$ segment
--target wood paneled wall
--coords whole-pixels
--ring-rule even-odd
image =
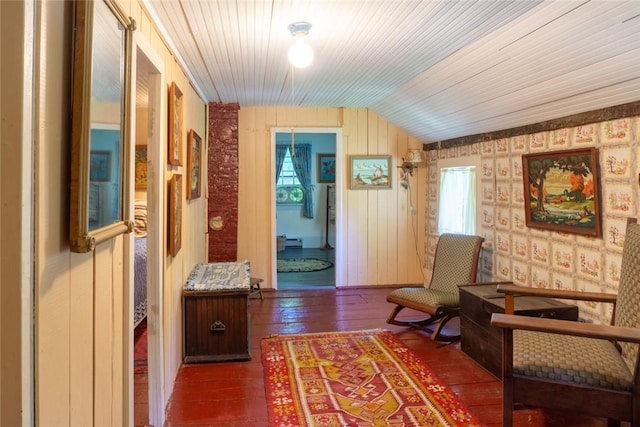
[[[252,275],[269,279],[265,286],[271,286],[275,275],[275,260],[276,238],[273,222],[275,213],[274,191],[275,181],[273,146],[271,140],[271,128],[280,128],[336,128],[342,128],[342,143],[338,142],[336,148],[339,178],[337,219],[336,282],[338,286],[356,286],[423,283],[421,264],[425,252],[424,245],[426,184],[426,168],[419,168],[411,179],[410,192],[400,186],[399,166],[407,148],[420,148],[421,144],[406,133],[367,109],[345,108],[297,108],[241,107],[239,114],[239,142],[240,174],[238,236],[238,258],[251,261]],[[392,155],[392,188],[388,190],[348,190],[348,165],[349,155]]]
[[[95,252],[83,254],[71,253],[68,246],[69,176],[69,116],[73,2],[38,2],[40,24],[37,39],[39,58],[33,58],[38,67],[37,81],[38,95],[36,124],[35,241],[35,303],[36,413],[38,426],[103,426],[130,425],[132,421],[131,357],[132,331],[125,295],[128,291],[132,239],[131,235],[120,236],[99,245]],[[158,287],[162,300],[163,324],[149,326],[163,337],[163,393],[165,401],[156,403],[162,412],[173,388],[173,382],[182,357],[181,289],[194,264],[205,261],[206,198],[183,202],[183,247],[175,258],[165,255],[160,262],[164,267],[163,282],[151,284]],[[184,139],[191,127],[200,135],[206,135],[206,105],[195,91],[151,21],[136,0],[121,0],[121,6],[137,23],[137,27],[163,61],[166,86],[175,81],[184,93]],[[186,174],[186,156],[182,166],[163,169],[165,183],[175,173]],[[166,211],[166,184],[163,205],[160,209]],[[163,129],[162,141],[166,141],[166,125]],[[163,96],[164,112],[167,97]]]

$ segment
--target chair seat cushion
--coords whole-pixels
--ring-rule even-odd
[[[421,305],[433,307],[446,306],[451,307],[455,307],[459,306],[459,294],[426,288],[406,288],[396,289],[387,296],[387,301],[409,307],[412,307],[416,305]]]
[[[514,343],[513,375],[535,377],[564,382],[625,391],[630,391],[632,387],[632,374],[614,345],[611,342],[604,340],[519,330],[515,330],[513,335]]]

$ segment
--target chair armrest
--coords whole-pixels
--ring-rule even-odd
[[[553,289],[524,287],[506,283],[497,285],[497,292],[503,293],[508,295],[533,296],[546,297],[564,299],[588,301],[611,303],[616,303],[617,299],[617,294],[590,292],[581,292],[577,291]]]
[[[524,330],[558,334],[627,342],[636,343],[640,343],[640,330],[633,328],[622,327],[606,325],[598,325],[579,322],[545,318],[537,318],[515,315],[511,315],[499,313],[493,313],[491,319],[491,325],[503,328]]]

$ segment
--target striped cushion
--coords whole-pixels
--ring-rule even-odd
[[[527,331],[517,330],[514,333],[513,371],[514,375],[528,376],[576,384],[628,391],[631,390],[633,378],[631,373],[611,341]]]

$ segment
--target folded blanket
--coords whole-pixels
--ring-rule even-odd
[[[188,278],[184,289],[188,291],[211,290],[250,289],[250,262],[246,260],[241,262],[224,262],[203,264],[201,263],[196,265],[193,271]]]

